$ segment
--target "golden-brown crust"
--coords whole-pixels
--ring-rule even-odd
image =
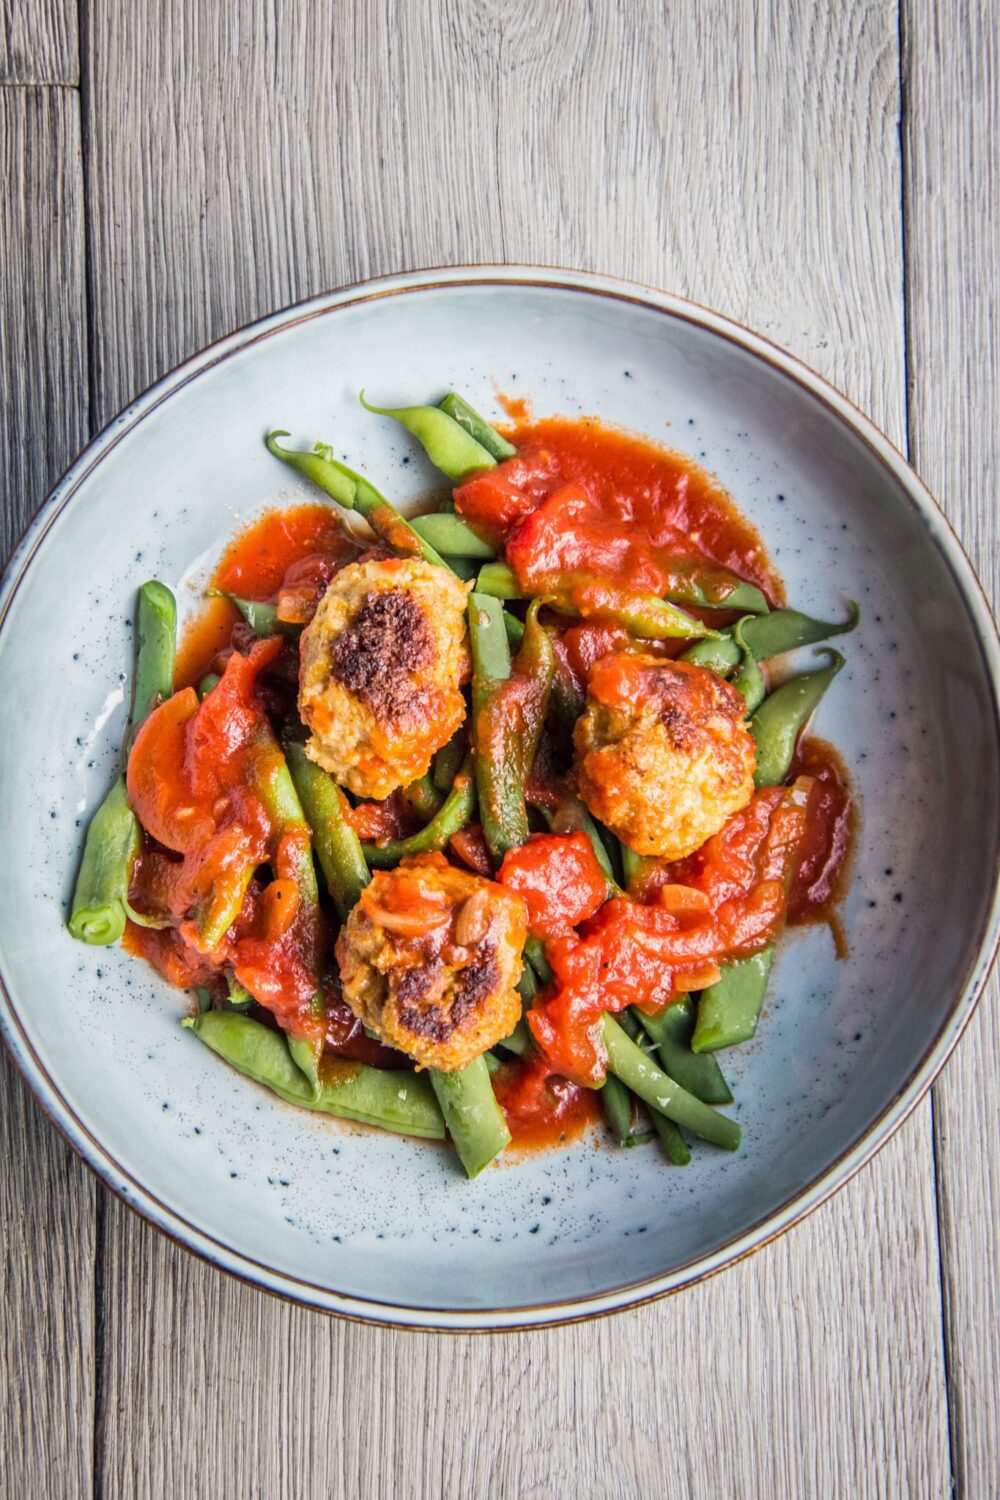
[[[511,1033],[521,1013],[521,1000],[515,988],[521,973],[521,952],[526,934],[526,914],[522,898],[495,883],[453,867],[439,854],[406,859],[394,870],[377,872],[342,929],[336,949],[345,1000],[366,1027],[386,1043],[409,1054],[421,1066],[447,1071],[456,1070]]]
[[[358,796],[380,798],[424,775],[436,750],[448,741],[465,717],[465,702],[460,690],[470,671],[465,615],[468,587],[450,572],[417,559],[390,558],[354,563],[336,573],[301,641],[299,711],[311,734],[306,753]]]
[[[753,791],[754,744],[744,721],[745,705],[741,696],[719,676],[698,666],[635,654],[614,653],[595,664],[590,677],[587,708],[574,731],[579,792],[589,809],[635,852],[675,861],[693,852],[749,801]]]

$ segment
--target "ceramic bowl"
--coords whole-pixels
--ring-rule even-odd
[[[3,1034],[32,1089],[70,1142],[125,1201],[185,1246],[255,1284],[324,1310],[400,1324],[458,1329],[542,1324],[604,1312],[687,1285],[775,1236],[844,1182],[885,1141],[929,1086],[968,1020],[996,943],[995,875],[1000,831],[996,632],[968,562],[929,494],[886,439],[825,381],[759,337],[680,299],[596,277],[517,267],[414,274],[340,291],[271,317],[214,345],[154,386],[92,443],[49,498],[9,565],[0,594],[0,837],[8,871],[0,937]],[[404,434],[359,408],[358,388],[387,405],[429,398],[453,385],[485,411],[496,411],[494,387],[529,398],[535,413],[595,413],[691,453],[716,474],[763,535],[799,608],[832,618],[853,598],[862,606],[861,627],[842,644],[849,662],[821,707],[816,729],[841,749],[864,808],[844,918],[851,956],[837,962],[828,930],[807,928],[783,940],[757,1041],[726,1057],[745,1143],[736,1156],[701,1146],[687,1169],[669,1168],[653,1150],[620,1151],[591,1138],[463,1180],[448,1150],[297,1113],[233,1073],[179,1025],[186,999],[122,952],[73,943],[63,926],[85,820],[109,783],[125,721],[135,587],[153,575],[173,584],[188,611],[226,537],[257,512],[305,493],[261,444],[268,427],[289,427],[295,441],[324,437],[399,502],[417,499],[435,480]]]

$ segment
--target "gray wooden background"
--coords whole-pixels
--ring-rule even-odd
[[[952,518],[995,600],[998,322],[997,6],[989,0],[663,0],[0,0],[0,352],[4,554],[78,447],[148,383],[209,340],[272,309],[334,285],[404,268],[469,261],[537,261],[606,271],[684,293],[770,334],[842,387],[911,457]],[[0,1494],[13,1497],[235,1497],[724,1496],[996,1496],[1000,1491],[998,1020],[989,995],[939,1085],[873,1165],[792,1234],[700,1288],[614,1319],[553,1332],[468,1338],[402,1334],[329,1320],[271,1300],[198,1263],[131,1216],[75,1159],[0,1058],[0,1381]]]

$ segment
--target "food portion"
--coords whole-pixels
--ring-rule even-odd
[[[658,660],[627,646],[602,657],[587,675],[587,707],[574,728],[578,792],[592,813],[635,853],[676,861],[694,852],[748,803],[753,791],[755,745],[746,723],[747,702],[732,686],[713,672],[689,663]]]
[[[447,743],[465,718],[466,706],[460,689],[470,676],[465,613],[469,589],[453,574],[417,558],[389,558],[346,565],[331,580],[301,638],[298,708],[310,736],[305,753],[351,792],[365,798],[382,799],[428,772],[433,753]]]
[[[408,520],[365,477],[341,464],[326,443],[302,451],[269,436],[267,449],[323,495],[267,514],[231,540],[178,651],[173,594],[155,580],[139,590],[137,665],[120,775],[89,825],[68,923],[76,939],[122,945],[198,1001],[185,1026],[230,1066],[290,1104],[417,1138],[449,1138],[470,1178],[506,1149],[563,1144],[601,1116],[621,1146],[653,1143],[667,1163],[685,1165],[693,1138],[732,1151],[741,1139],[719,1056],[757,1033],[776,947],[789,924],[822,919],[842,944],[836,912],[852,827],[849,783],[835,752],[805,732],[844,659],[830,647],[790,669],[787,655],[852,629],[858,616],[822,621],[786,607],[762,543],[715,481],[688,459],[591,419],[526,421],[501,434],[454,392],[436,406],[366,407],[410,432],[448,483],[433,512]]]
[[[335,944],[345,1001],[364,1026],[381,1041],[408,1054],[420,1067],[449,1071],[458,1070],[511,1034],[521,1015],[521,999],[516,987],[522,972],[522,955],[526,934],[526,914],[523,899],[494,882],[451,865],[441,854],[432,853],[407,857],[395,869],[377,872],[348,917]]]

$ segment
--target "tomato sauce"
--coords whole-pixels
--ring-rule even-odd
[[[509,432],[518,454],[455,492],[456,509],[469,520],[506,537],[508,557],[519,576],[539,578],[559,572],[584,573],[618,583],[625,588],[661,593],[678,566],[708,560],[760,587],[774,603],[783,599],[782,585],[754,528],[741,516],[717,480],[688,457],[592,419],[551,418]]]
[[[450,839],[449,859],[523,895],[533,936],[543,939],[554,977],[536,1001],[528,1022],[541,1051],[503,1063],[493,1082],[517,1149],[565,1144],[601,1116],[595,1085],[603,1075],[600,1016],[633,1005],[649,1011],[715,981],[719,963],[770,942],[785,922],[830,921],[845,884],[853,816],[847,775],[833,748],[808,738],[799,745],[789,786],[761,791],[701,849],[681,863],[648,860],[629,894],[608,901],[605,877],[584,834],[535,834],[495,872],[479,824],[471,823]],[[129,794],[147,832],[129,892],[135,910],[169,921],[163,928],[128,923],[123,944],[180,987],[205,986],[221,997],[233,971],[265,1007],[270,1024],[322,1032],[329,1070],[362,1064],[411,1069],[408,1057],[369,1038],[342,998],[332,962],[332,925],[321,910],[304,902],[294,873],[304,851],[293,838],[279,841],[253,788],[261,770],[257,730],[288,711],[298,672],[295,640],[257,642],[230,601],[212,598],[184,634],[177,656],[174,697],[155,711],[140,734],[129,770]],[[783,588],[759,538],[712,475],[682,455],[592,419],[531,421],[527,401],[503,398],[517,455],[457,488],[455,508],[495,542],[529,591],[553,592],[554,579],[595,580],[582,620],[543,616],[554,637],[557,677],[529,784],[529,801],[555,811],[571,794],[571,732],[587,687],[604,680],[594,667],[630,640],[623,626],[588,605],[620,593],[680,593],[691,580],[722,607],[734,575],[761,588],[772,604],[783,600]],[[344,535],[337,512],[322,503],[269,511],[231,540],[212,579],[214,586],[244,598],[276,605],[282,621],[305,625],[338,568],[374,554]],[[480,742],[514,757],[537,730],[539,685],[517,672],[485,702],[476,728]],[[419,825],[401,794],[352,807],[348,818],[365,841],[404,837]],[[236,917],[213,949],[200,943],[196,918],[250,863],[255,869]],[[192,689],[209,670],[223,675],[223,685],[200,706]],[[645,655],[677,655],[684,642],[644,643]],[[312,1002],[320,973],[321,1015]]]
[[[266,601],[275,599],[293,565],[312,555],[346,560],[360,549],[344,535],[339,515],[331,506],[309,503],[285,509],[269,511],[234,538],[225,551],[213,579],[214,586],[245,598]]]
[[[579,1086],[555,1073],[538,1053],[506,1062],[493,1077],[493,1088],[511,1133],[513,1147],[520,1150],[537,1150],[562,1145],[580,1136],[589,1125],[601,1117],[599,1097],[594,1090]]]

